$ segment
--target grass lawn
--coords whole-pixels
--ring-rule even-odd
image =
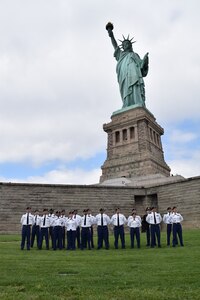
[[[129,235],[126,236],[126,249],[115,250],[113,247],[113,238],[110,238],[111,246],[111,250],[78,250],[70,252],[65,250],[60,251],[44,250],[39,251],[35,248],[30,251],[20,251],[20,236],[0,235],[0,257],[1,261],[0,270],[0,299],[17,299],[21,300],[26,299],[64,299],[113,300],[137,299],[144,300],[162,300],[166,299],[175,300],[186,300],[200,299],[200,230],[184,230],[183,235],[185,247],[170,248],[166,247],[165,236],[165,232],[162,232],[162,248],[149,249],[145,247],[145,235],[141,234],[141,249],[130,249],[129,240]]]

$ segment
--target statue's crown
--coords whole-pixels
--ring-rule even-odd
[[[134,37],[130,39],[128,34],[127,38],[123,37],[125,36],[123,35],[122,34],[123,40],[119,40],[122,44],[120,45],[121,47],[123,43],[123,42],[127,41],[131,43],[132,44],[136,42],[137,41],[133,41]]]

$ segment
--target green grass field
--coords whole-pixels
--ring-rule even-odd
[[[35,248],[30,251],[20,251],[20,236],[0,236],[0,250],[1,264],[0,268],[1,272],[0,281],[0,299],[17,299],[21,300],[26,299],[69,299],[73,300],[78,299],[97,299],[108,300],[140,299],[155,300],[159,299],[182,300],[187,299],[191,300],[196,299],[200,299],[200,230],[191,230],[189,231],[184,231],[184,241],[185,247],[169,248],[165,246],[165,233],[162,231],[162,248],[148,249],[145,246],[145,235],[141,234],[141,249],[130,249],[129,242],[129,235],[126,236],[126,244],[127,248],[124,250],[117,250],[113,249],[113,239],[111,238],[111,250],[83,250],[85,251],[78,250],[71,252],[65,250],[59,251],[43,250],[39,251]]]

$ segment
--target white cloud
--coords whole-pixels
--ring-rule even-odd
[[[114,32],[117,39],[121,39],[122,34],[134,36],[137,42],[134,46],[135,51],[142,56],[148,51],[150,58],[150,70],[148,75],[145,79],[146,89],[146,106],[155,116],[161,125],[176,127],[176,122],[187,119],[199,120],[200,103],[199,99],[200,91],[199,80],[200,76],[199,41],[199,12],[200,4],[197,0],[185,2],[177,0],[171,2],[167,1],[117,1],[114,6],[112,1],[66,1],[62,0],[52,1],[24,1],[11,1],[0,2],[0,99],[1,103],[0,118],[0,162],[20,162],[27,161],[41,165],[48,161],[59,160],[66,162],[79,158],[88,158],[106,149],[106,135],[102,128],[103,123],[109,122],[112,112],[120,108],[122,104],[120,98],[115,70],[116,63],[113,56],[113,49],[104,26],[109,21],[114,22]],[[182,133],[175,130],[171,139],[172,145],[176,140],[182,143],[187,143],[198,138],[198,133]]]
[[[184,176],[186,178],[192,177],[199,176],[200,172],[200,167],[195,157],[191,157],[190,159],[182,159],[169,161],[169,163],[171,170],[171,174],[176,174]]]
[[[170,136],[170,142],[173,143],[188,143],[193,141],[199,137],[197,133],[191,132],[184,132],[180,130],[175,130],[177,129],[173,130]]]
[[[70,170],[64,169],[56,169],[58,170],[53,170],[41,176],[29,176],[26,178],[10,178],[0,177],[0,181],[3,182],[7,182],[28,183],[33,183],[54,184],[82,184],[80,185],[89,184],[95,184],[99,182],[99,180],[101,173],[99,169],[94,169],[90,171],[86,171],[81,169]]]

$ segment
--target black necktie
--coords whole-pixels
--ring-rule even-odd
[[[35,225],[37,225],[37,214],[35,217]]]
[[[29,213],[27,213],[27,225],[29,225]]]
[[[119,214],[117,214],[117,226],[120,226],[119,219]]]
[[[154,224],[157,224],[155,213],[154,211]]]
[[[103,226],[103,214],[101,214],[101,226]]]
[[[86,218],[87,216],[85,214],[84,221],[84,225],[86,225]]]
[[[45,214],[43,221],[43,226],[45,226],[46,219],[46,215]]]

